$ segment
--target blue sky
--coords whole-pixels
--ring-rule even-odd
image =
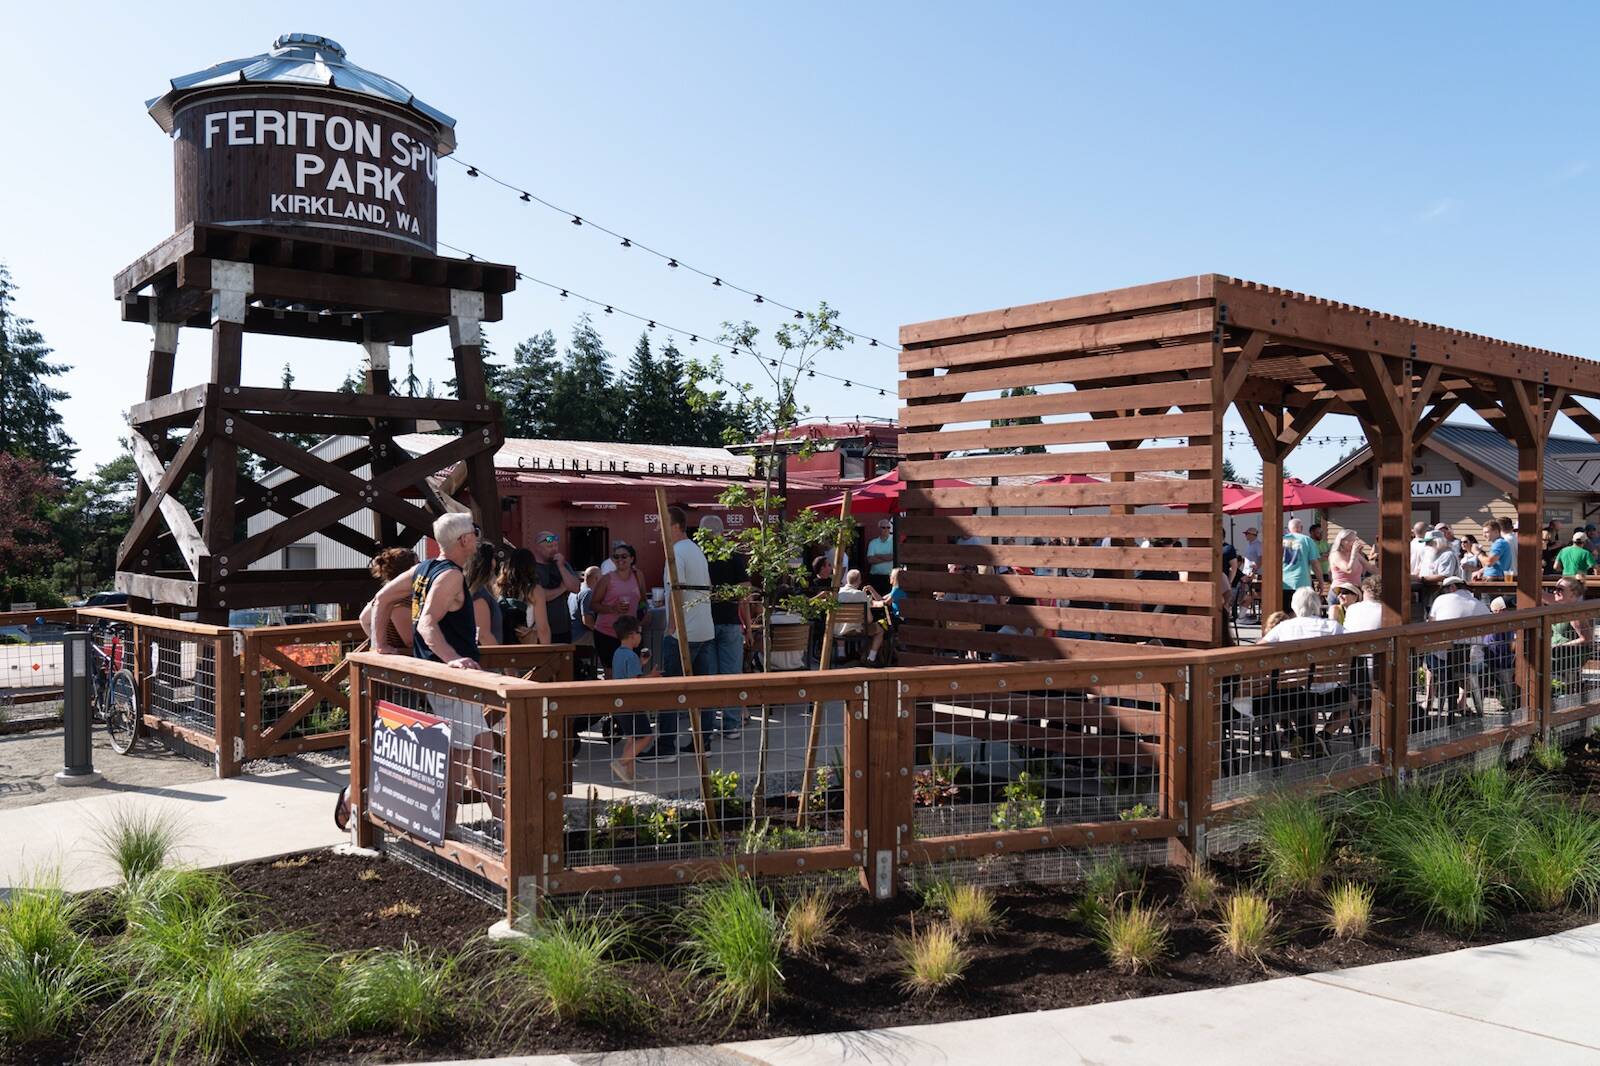
[[[299,4],[21,5],[8,13],[4,87],[15,157],[0,173],[0,254],[20,288],[20,304],[72,368],[65,414],[86,466],[114,455],[123,409],[141,397],[148,336],[118,320],[111,275],[171,232],[171,147],[142,108],[173,76],[265,49],[280,32],[311,31],[340,39],[355,62],[392,77],[458,119],[459,156],[661,249],[793,304],[829,299],[853,330],[890,339],[902,323],[1204,272],[1222,272],[1578,355],[1600,352],[1600,327],[1589,307],[1596,285],[1595,10],[1574,4],[1515,10],[1503,5],[1123,5]],[[783,317],[496,191],[446,163],[440,183],[440,238],[536,275],[704,334],[745,316],[769,329]],[[820,366],[890,390],[890,398],[816,380],[801,397],[818,415],[893,414],[894,352],[860,344]],[[246,350],[246,382],[274,383],[289,360],[301,385],[332,388],[359,357],[356,349],[252,339]],[[512,296],[491,337],[500,350],[545,327],[565,334],[579,309],[532,287]],[[185,331],[178,383],[204,379],[207,338]],[[418,374],[450,377],[443,334],[417,343]],[[1344,450],[1333,442],[1301,448],[1290,472],[1310,478]],[[638,326],[599,316],[611,349],[625,359]],[[1327,420],[1318,434],[1356,434],[1351,420]],[[1242,441],[1233,460],[1248,475],[1258,462]]]

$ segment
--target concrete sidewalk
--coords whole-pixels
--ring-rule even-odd
[[[210,867],[263,859],[298,851],[335,845],[348,839],[332,823],[333,798],[339,789],[331,774],[316,774],[301,767],[268,774],[154,787],[123,786],[118,794],[98,794],[0,811],[0,893],[45,871],[58,878],[66,889],[78,891],[117,884],[120,875],[101,852],[99,833],[122,810],[144,811],[171,817],[179,828],[180,844],[175,857],[179,861]]]
[[[1542,1066],[1600,1065],[1600,1023],[1596,1019],[1593,988],[1600,973],[1600,924],[1553,936],[1305,977],[1059,1010],[933,1025],[634,1052],[479,1060],[504,1064],[639,1066],[753,1066],[818,1066],[846,1062],[868,1066],[1029,1062],[1062,1066],[1246,1066],[1382,1064],[1538,1063]]]

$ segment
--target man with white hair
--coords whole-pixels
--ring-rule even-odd
[[[1261,643],[1276,643],[1320,637],[1342,635],[1346,630],[1337,622],[1321,616],[1321,598],[1314,588],[1306,586],[1295,590],[1291,600],[1293,615],[1276,625],[1261,638]]]
[[[404,654],[404,649],[384,646],[384,628],[369,621],[387,617],[390,610],[410,596],[412,602],[413,640],[411,654],[420,659],[442,662],[453,667],[476,669],[479,652],[475,617],[466,592],[463,569],[478,547],[479,531],[470,514],[453,512],[437,518],[432,532],[442,556],[421,561],[383,586],[362,614],[362,623],[372,641],[375,652]]]
[[[1290,520],[1282,539],[1283,610],[1291,611],[1294,594],[1302,588],[1314,588],[1319,550],[1314,540],[1305,533],[1303,523],[1298,517]]]

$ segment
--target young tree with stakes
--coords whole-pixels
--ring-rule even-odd
[[[697,530],[695,538],[710,559],[727,559],[738,553],[744,557],[752,584],[761,594],[760,639],[763,672],[771,671],[771,616],[780,609],[811,619],[830,613],[836,600],[832,592],[816,597],[807,595],[806,551],[814,544],[842,545],[855,525],[848,517],[828,518],[805,509],[786,519],[784,499],[776,493],[776,477],[784,459],[778,438],[806,412],[796,403],[797,385],[822,353],[840,350],[855,339],[837,324],[838,312],[822,302],[816,310],[778,328],[773,335],[775,351],[763,357],[756,346],[760,330],[749,322],[725,324],[721,342],[755,356],[773,385],[774,398],[759,397],[743,388],[740,399],[752,430],[769,435],[757,486],[732,484],[718,499],[727,509],[753,509],[754,521],[748,526],[714,535]],[[769,748],[770,716],[763,706],[754,787],[755,802],[764,802],[763,786]],[[715,364],[691,368],[693,382],[721,374]],[[745,594],[738,586],[713,589],[715,598],[736,599]]]

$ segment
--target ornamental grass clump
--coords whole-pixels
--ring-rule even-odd
[[[1263,798],[1255,807],[1252,819],[1260,840],[1259,870],[1265,882],[1274,890],[1290,894],[1320,890],[1334,857],[1336,832],[1333,821],[1312,796],[1281,793]]]
[[[1072,915],[1093,930],[1117,899],[1138,889],[1143,878],[1127,861],[1119,851],[1111,851],[1095,860],[1084,875],[1083,894],[1072,906]]]
[[[169,814],[148,809],[139,809],[129,806],[116,810],[108,823],[99,827],[97,833],[103,852],[117,865],[125,885],[131,883],[166,866],[181,835],[176,819]]]
[[[510,956],[512,973],[519,979],[538,1013],[552,1015],[562,1021],[632,1018],[641,1002],[619,973],[617,957],[626,942],[626,928],[614,920],[569,913],[535,920],[527,937],[506,941],[504,947]]]
[[[1557,743],[1544,739],[1539,739],[1532,744],[1530,751],[1530,759],[1540,769],[1547,772],[1559,772],[1565,769],[1567,762],[1567,757],[1564,751]]]
[[[1540,910],[1554,910],[1569,901],[1591,907],[1600,901],[1600,818],[1571,806],[1557,798],[1521,822],[1511,844],[1506,864],[1511,886],[1530,907]]]
[[[22,1045],[65,1036],[85,1013],[93,1000],[109,989],[109,972],[93,945],[74,929],[80,905],[50,879],[13,888],[9,899],[0,904],[0,1044]]]
[[[831,901],[825,889],[814,889],[799,896],[790,903],[786,911],[783,924],[784,945],[790,954],[803,957],[814,956],[836,923]]]
[[[950,929],[961,941],[990,935],[999,927],[1001,915],[989,890],[980,886],[968,884],[954,886],[945,903],[945,918]]]
[[[270,931],[211,940],[180,951],[163,950],[135,958],[135,969],[130,976],[126,1005],[147,1019],[153,1058],[175,1058],[185,1053],[212,1063],[227,1055],[247,1055],[261,1045],[295,1046],[314,1041],[323,1029],[332,989],[326,951],[300,932]],[[162,947],[175,949],[179,938],[168,937]]]
[[[901,958],[902,988],[910,993],[932,995],[961,979],[971,959],[961,944],[961,940],[947,924],[935,923],[918,930],[913,928],[910,935],[896,938],[896,948]]]
[[[1168,953],[1170,940],[1169,926],[1160,911],[1136,898],[1111,903],[1095,922],[1095,937],[1112,967],[1132,975],[1151,969]]]
[[[1374,899],[1374,892],[1371,887],[1353,882],[1342,882],[1331,887],[1326,894],[1325,899],[1328,915],[1326,926],[1336,939],[1360,940],[1365,938],[1371,930]]]
[[[1438,921],[1451,930],[1460,933],[1476,931],[1494,916],[1490,893],[1497,886],[1482,847],[1451,826],[1434,820],[1413,821],[1391,816],[1377,822],[1370,828],[1371,844],[1384,870],[1384,880],[1403,898],[1423,909],[1425,921]]]
[[[1269,900],[1260,893],[1247,891],[1233,894],[1222,904],[1217,931],[1218,944],[1232,956],[1258,963],[1274,943],[1277,921]]]
[[[1202,858],[1196,856],[1192,862],[1184,869],[1181,890],[1181,898],[1185,906],[1194,914],[1203,914],[1215,907],[1221,888],[1219,880]]]
[[[338,970],[334,987],[333,1011],[338,1030],[347,1033],[392,1033],[416,1041],[447,1022],[451,994],[457,982],[458,966],[456,958],[425,953],[407,938],[401,950],[374,950],[345,958]]]
[[[780,963],[783,938],[781,924],[765,894],[748,878],[732,877],[703,887],[690,899],[681,919],[684,936],[683,956],[690,971],[710,981],[712,989],[705,1005],[708,1014],[726,1013],[731,1020],[765,1011],[784,983]]]

